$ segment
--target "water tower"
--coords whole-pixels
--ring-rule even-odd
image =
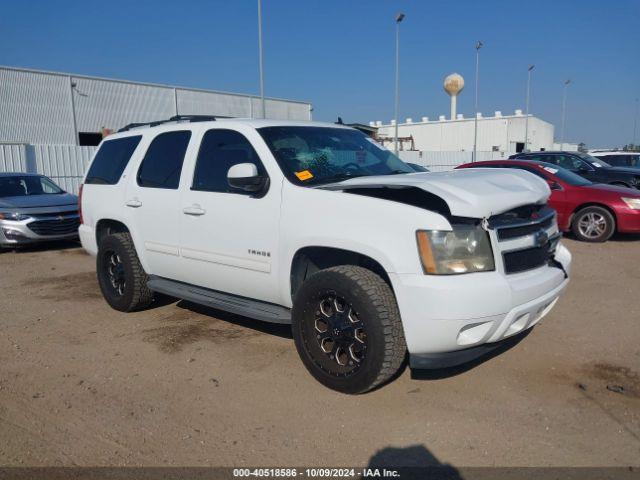
[[[451,120],[456,119],[457,95],[463,90],[464,86],[464,80],[462,76],[456,73],[452,73],[445,78],[443,86],[446,92],[450,95],[451,99]]]

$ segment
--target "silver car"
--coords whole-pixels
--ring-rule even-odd
[[[78,228],[80,221],[77,196],[65,192],[50,179],[39,174],[17,173],[0,173],[0,247],[9,247],[45,241],[77,239]]]

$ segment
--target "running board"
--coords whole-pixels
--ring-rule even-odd
[[[152,275],[150,275],[147,285],[150,290],[189,301],[262,321],[283,324],[291,324],[291,310],[281,306],[217,291]]]

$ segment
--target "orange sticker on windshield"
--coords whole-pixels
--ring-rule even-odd
[[[313,174],[308,170],[304,170],[299,172],[295,172],[296,177],[300,180],[303,181],[309,180],[309,179],[313,178]]]

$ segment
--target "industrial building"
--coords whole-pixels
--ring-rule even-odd
[[[399,149],[436,152],[447,151],[453,152],[470,151],[474,150],[475,118],[464,118],[462,114],[457,114],[454,119],[448,119],[441,115],[436,121],[425,117],[415,122],[410,118],[398,125]],[[525,131],[526,117],[521,110],[517,110],[511,115],[504,115],[498,111],[488,118],[478,114],[477,124],[477,151],[488,152],[500,152],[504,155],[522,151],[525,147]],[[529,114],[528,127],[528,149],[533,151],[540,150],[552,150],[554,142],[554,125]],[[378,121],[369,124],[376,127],[378,139],[388,146],[393,143],[395,132],[395,121],[385,124]]]
[[[405,151],[434,152],[469,152],[474,150],[474,144],[477,152],[488,152],[500,156],[520,152],[526,149],[531,151],[548,150],[558,148],[554,144],[554,129],[553,125],[532,115],[524,114],[519,108],[511,115],[503,115],[501,111],[496,111],[493,116],[485,117],[479,112],[476,117],[466,118],[457,112],[457,98],[464,88],[465,83],[463,77],[455,72],[444,78],[443,88],[450,97],[450,115],[448,119],[443,115],[439,116],[438,120],[430,121],[428,117],[424,117],[419,121],[414,122],[410,117],[405,122],[397,124],[397,136],[399,140],[399,150]],[[388,124],[384,124],[380,121],[370,122],[370,126],[377,128],[377,138],[384,144],[394,143],[396,135],[395,119]],[[567,147],[577,147],[568,144]]]
[[[239,117],[262,117],[261,99],[257,96],[181,87],[110,79],[63,73],[0,66],[0,143],[94,146],[100,142],[104,132],[114,131],[130,123],[166,119],[175,115],[191,115],[200,114]],[[311,120],[311,104],[307,102],[267,98],[265,102],[266,117],[275,119]]]

